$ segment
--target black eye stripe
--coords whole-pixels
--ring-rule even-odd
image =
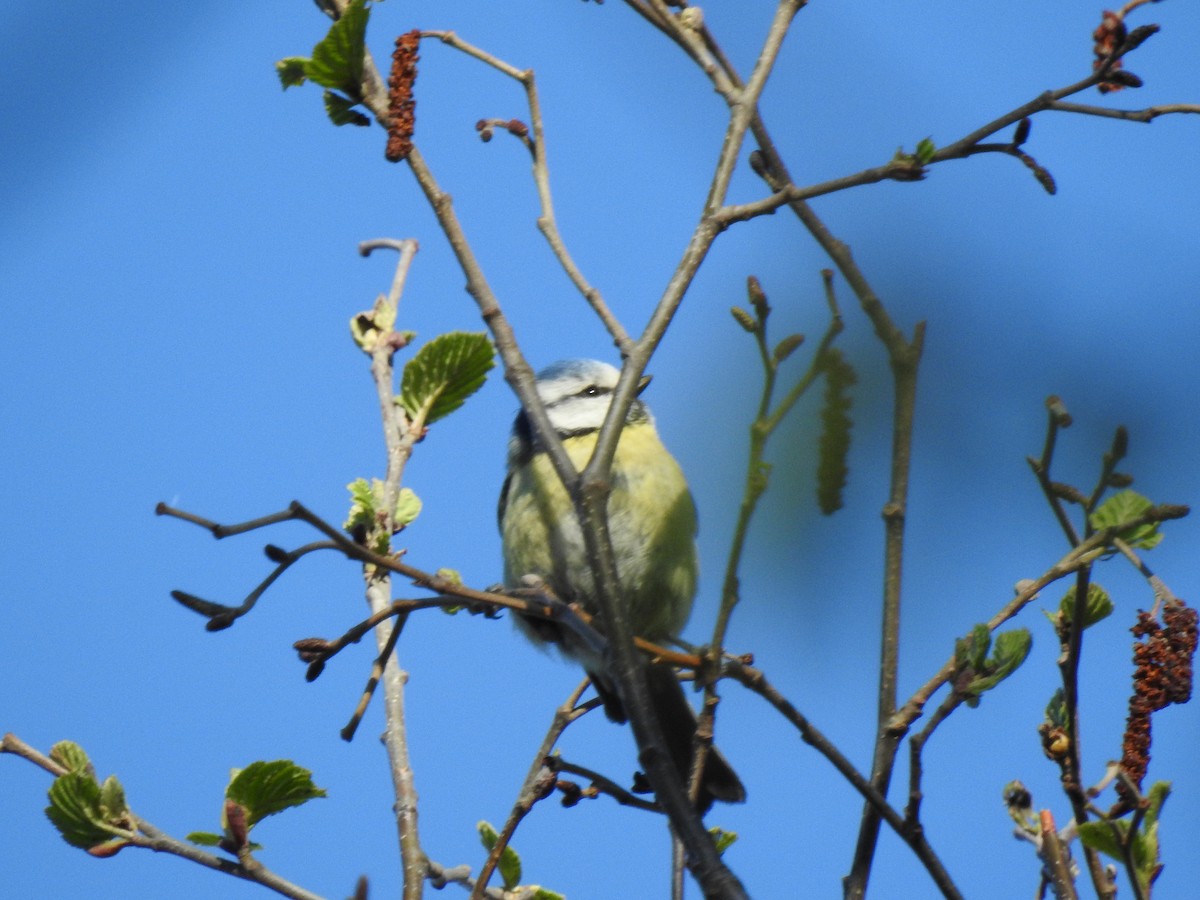
[[[555,407],[578,398],[586,398],[603,396],[611,394],[613,389],[609,387],[593,384],[589,384],[579,389],[573,393],[565,394],[547,403],[547,407]]]

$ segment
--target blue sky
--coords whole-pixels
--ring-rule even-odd
[[[302,501],[337,523],[346,515],[345,483],[384,468],[371,382],[345,323],[389,284],[393,260],[356,255],[364,237],[415,237],[422,243],[400,318],[421,336],[483,327],[442,238],[405,168],[384,163],[382,131],[329,127],[313,87],[281,93],[272,63],[310,50],[326,23],[309,3],[131,4],[54,9],[6,3],[0,10],[0,49],[10,72],[0,111],[0,225],[2,464],[0,727],[42,748],[71,737],[125,784],[133,810],[173,834],[215,829],[228,769],[261,758],[295,758],[331,796],[260,827],[266,865],[326,897],[346,896],[361,872],[384,897],[399,884],[378,712],[349,746],[337,738],[370,664],[366,646],[337,658],[315,684],[305,684],[291,641],[338,634],[362,613],[360,576],[344,560],[312,559],[275,586],[252,616],[217,636],[167,597],[173,587],[234,602],[267,572],[262,543],[299,544],[309,537],[299,526],[222,542],[152,512],[160,499],[230,522]],[[1135,486],[1159,503],[1200,498],[1196,283],[1200,283],[1200,117],[1165,117],[1148,126],[1052,113],[1036,118],[1027,149],[1057,177],[1059,195],[1049,198],[1016,161],[990,156],[936,166],[925,182],[864,187],[816,202],[904,328],[927,319],[906,560],[901,693],[923,684],[963,635],[1066,550],[1023,458],[1041,449],[1046,394],[1060,393],[1077,421],[1062,437],[1057,478],[1090,487],[1116,424],[1129,426]],[[413,3],[381,4],[368,38],[381,60],[400,31],[447,27],[539,77],[560,226],[579,263],[632,331],[639,331],[694,226],[724,126],[724,106],[676,50],[618,3]],[[940,1],[922,5],[817,3],[800,13],[762,109],[798,180],[819,181],[877,164],[928,135],[940,145],[1088,69],[1098,5],[1018,2],[1000,9]],[[870,327],[843,286],[844,349],[861,374],[846,509],[828,520],[814,510],[815,402],[803,402],[771,448],[776,487],[755,522],[729,647],[753,654],[775,683],[864,769],[870,761],[890,385]],[[736,227],[720,238],[653,363],[648,400],[697,494],[703,581],[688,637],[709,634],[736,505],[756,382],[754,346],[727,315],[755,273],[775,305],[774,334],[822,332],[821,253],[783,213]],[[502,822],[554,708],[578,680],[570,667],[527,646],[508,624],[429,614],[412,618],[403,640],[423,841],[439,863],[480,865],[475,821]],[[454,204],[529,358],[538,366],[566,356],[614,356],[535,230],[536,202],[523,149],[504,134],[484,146],[472,130],[479,117],[528,117],[518,86],[432,41],[422,47],[416,139]],[[1022,617],[1035,643],[1027,664],[977,709],[956,712],[927,748],[926,832],[970,898],[1032,896],[1038,871],[1031,847],[1013,840],[999,791],[1018,777],[1064,822],[1068,809],[1034,731],[1056,680],[1054,635],[1034,605]],[[717,810],[710,820],[742,834],[728,859],[755,897],[838,896],[861,806],[855,794],[758,699],[728,686],[717,738],[748,784],[750,804]],[[498,376],[420,445],[407,473],[426,510],[404,539],[414,565],[457,568],[473,586],[496,582],[501,567],[493,512],[515,400]],[[98,862],[66,846],[41,815],[48,778],[17,759],[0,758],[0,858],[13,896],[263,897],[260,889],[148,852]],[[599,801],[569,811],[544,803],[517,833],[527,879],[579,897],[665,896],[667,844],[658,822]],[[1129,567],[1114,560],[1095,576],[1115,595],[1117,615],[1086,634],[1082,746],[1091,777],[1119,750],[1130,673],[1128,625],[1153,598]],[[1199,716],[1178,706],[1157,716],[1151,776],[1175,783],[1162,823],[1165,866],[1155,897],[1184,898],[1200,876],[1191,844],[1200,828]],[[1200,40],[1200,11],[1166,2],[1134,13],[1165,28],[1128,62],[1148,86],[1091,102],[1128,107],[1200,100],[1192,50]],[[635,767],[630,735],[595,716],[569,732],[563,753],[617,775]],[[1200,598],[1197,522],[1184,519],[1146,560],[1182,598]],[[706,6],[707,21],[744,72],[750,70],[771,4]],[[879,897],[933,897],[933,887],[896,839],[884,832],[873,886]],[[763,190],[743,164],[732,199],[756,199]]]

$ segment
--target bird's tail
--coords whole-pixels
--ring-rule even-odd
[[[667,744],[668,751],[685,784],[687,783],[694,754],[694,738],[697,726],[697,717],[673,669],[659,664],[646,667],[651,699]],[[735,771],[719,750],[713,745],[706,756],[697,807],[705,813],[715,801],[734,803],[744,802],[746,798],[745,788]]]

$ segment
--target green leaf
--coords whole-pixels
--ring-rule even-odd
[[[1090,518],[1091,525],[1098,530],[1114,527],[1144,514],[1153,507],[1153,503],[1145,497],[1132,490],[1125,490],[1112,495],[1093,512]],[[1135,548],[1151,549],[1161,541],[1163,536],[1156,521],[1120,531],[1117,536]]]
[[[313,784],[310,771],[299,766],[289,760],[257,761],[240,770],[234,770],[230,783],[226,790],[226,798],[242,806],[247,812],[247,828],[253,828],[256,823],[266,817],[317,798],[326,797],[326,792]]]
[[[44,811],[64,839],[73,846],[87,849],[105,843],[114,837],[113,829],[107,827],[101,806],[101,789],[94,777],[78,772],[70,772],[55,779],[48,791],[49,805]]]
[[[821,415],[822,426],[818,446],[818,506],[825,515],[831,514],[842,507],[842,493],[848,474],[847,457],[850,449],[852,421],[849,414],[852,404],[850,389],[857,381],[854,369],[838,349],[828,349],[823,356],[822,367],[825,377],[825,390]]]
[[[1077,832],[1084,845],[1119,860],[1123,860],[1121,846],[1128,831],[1128,822],[1124,820],[1118,820],[1112,823],[1097,821],[1091,821],[1077,825]],[[1113,833],[1114,826],[1118,833]]]
[[[353,98],[360,98],[363,73],[365,45],[364,40],[369,14],[365,0],[352,0],[338,20],[334,22],[325,38],[314,47],[312,57],[305,67],[307,77],[323,87],[338,90]]]
[[[498,865],[506,890],[512,890],[520,884],[521,874],[521,864],[519,856],[510,845],[506,845],[502,850]],[[485,820],[481,820],[476,826],[483,846],[490,854],[499,839],[499,835],[495,828]]]
[[[982,694],[994,688],[1013,673],[1027,658],[1032,642],[1032,636],[1028,629],[1020,628],[998,633],[992,638],[985,624],[976,625],[969,636],[956,642],[956,660],[960,671],[972,673],[974,677],[961,689],[966,703],[973,708],[978,706]],[[992,651],[991,656],[987,656],[989,646]]]
[[[109,775],[100,786],[99,805],[101,814],[106,821],[118,821],[124,819],[129,813],[123,787],[115,776]]]
[[[1132,853],[1139,881],[1145,894],[1149,895],[1150,886],[1160,870],[1158,830],[1160,810],[1170,792],[1170,783],[1161,781],[1153,785],[1147,795],[1148,807],[1143,819],[1141,828],[1134,836]]]
[[[460,586],[463,584],[461,573],[457,570],[446,567],[441,567],[436,570],[435,574],[438,578],[443,579],[455,585]]]
[[[1022,627],[999,633],[993,639],[993,654],[985,663],[986,675],[973,681],[970,689],[977,693],[982,693],[995,687],[1013,673],[1026,659],[1031,649],[1032,635],[1028,629]]]
[[[914,157],[920,165],[927,165],[932,159],[936,151],[936,146],[930,136],[918,141]]]
[[[492,825],[484,819],[476,824],[483,848],[490,853],[499,837],[498,833]]]
[[[498,865],[498,869],[500,873],[506,890],[513,890],[520,884],[522,869],[520,857],[510,845],[506,845],[502,851]]]
[[[438,336],[423,346],[404,367],[399,402],[411,419],[430,425],[459,408],[467,398],[483,385],[487,373],[494,365],[495,352],[485,333],[452,332]]]
[[[438,578],[443,579],[455,585],[460,586],[463,584],[461,573],[454,569],[450,568],[438,568],[435,573]],[[440,607],[443,612],[450,615],[454,615],[467,608],[465,605],[451,605]]]
[[[1148,805],[1143,820],[1146,827],[1157,826],[1162,807],[1170,793],[1172,783],[1165,781],[1158,781],[1153,784],[1146,795]]]
[[[1126,818],[1109,822],[1091,821],[1078,826],[1079,836],[1084,844],[1119,861],[1124,861],[1123,846],[1128,845],[1130,849],[1136,877],[1144,893],[1148,896],[1150,887],[1160,870],[1158,833],[1159,817],[1162,806],[1170,792],[1170,782],[1161,781],[1155,783],[1146,795],[1147,805],[1139,830],[1130,837],[1129,833],[1130,823]]]
[[[276,62],[275,67],[283,89],[304,84],[307,79],[307,68],[311,60],[305,57],[287,57]]]
[[[991,642],[991,634],[986,624],[977,624],[965,638],[961,638],[956,641],[955,652],[957,666],[961,669],[969,668],[978,672],[983,668]]]
[[[423,508],[422,500],[408,487],[401,487],[393,514],[393,523],[396,530],[405,527],[415,520]]]
[[[566,900],[565,895],[555,892],[537,885],[530,885],[529,888],[533,891],[532,900]]]
[[[85,751],[76,743],[69,741],[60,741],[52,746],[49,753],[50,758],[64,767],[70,772],[74,773],[85,774],[94,779],[94,769]]]
[[[1086,629],[1108,617],[1113,611],[1114,605],[1106,590],[1096,583],[1089,583],[1083,618],[1082,627]],[[1059,617],[1065,629],[1071,622],[1075,607],[1076,587],[1072,586],[1065,593],[1059,608]]]
[[[372,484],[362,477],[346,485],[351,495],[351,508],[347,519],[343,524],[343,528],[349,532],[353,532],[357,529],[362,529],[367,534],[376,525],[376,491],[373,485],[383,485],[378,479],[374,479]]]
[[[192,832],[186,835],[187,840],[203,846],[219,846],[222,840],[222,836],[220,835],[208,832]]]
[[[353,125],[358,126],[370,126],[370,119],[356,108],[358,102],[347,98],[330,90],[325,90],[323,98],[327,115],[335,126]]]
[[[384,336],[392,336],[397,315],[397,307],[385,295],[379,294],[371,310],[356,314],[350,321],[350,327],[354,341],[365,353],[372,354]],[[401,338],[400,345],[407,345],[415,336],[415,332],[405,331],[400,333]]]
[[[1032,640],[1031,632],[1026,628],[1022,627],[1002,632],[995,636],[993,643],[993,652],[989,663],[997,671],[1003,671],[1005,677],[1015,671],[1026,659],[1031,648]]]
[[[709,834],[713,837],[718,855],[721,855],[738,840],[738,836],[737,832],[727,831],[717,826],[713,826],[708,829]]]
[[[387,553],[390,535],[380,529],[380,512],[384,507],[386,488],[385,482],[379,479],[371,479],[370,483],[366,479],[360,478],[346,485],[351,497],[351,506],[348,517],[343,524],[344,529],[379,553]],[[400,488],[393,512],[393,529],[398,531],[416,519],[423,506],[422,501],[409,487]]]
[[[1068,727],[1065,697],[1064,689],[1060,687],[1054,693],[1046,706],[1044,714],[1046,721],[1055,727],[1064,729]]]

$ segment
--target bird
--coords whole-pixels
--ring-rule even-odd
[[[619,597],[633,633],[657,644],[677,637],[690,615],[698,580],[696,508],[682,469],[660,440],[652,413],[640,396],[651,379],[644,375],[629,408],[612,463],[607,515],[619,586]],[[597,590],[575,508],[523,409],[516,416],[508,446],[506,476],[499,499],[498,520],[502,539],[505,587],[514,588],[539,580],[564,602],[576,603],[590,614],[598,614]],[[590,359],[568,359],[551,364],[536,375],[536,391],[575,469],[582,470],[591,458],[621,372],[610,364]],[[647,666],[650,694],[672,760],[686,785],[691,768],[697,719],[673,669],[664,665]],[[536,645],[554,645],[584,666],[611,720],[624,724],[628,716],[596,650],[566,625],[518,612],[517,625]],[[745,801],[745,787],[724,756],[714,747],[708,752],[697,807],[705,813],[715,800],[734,803]]]

